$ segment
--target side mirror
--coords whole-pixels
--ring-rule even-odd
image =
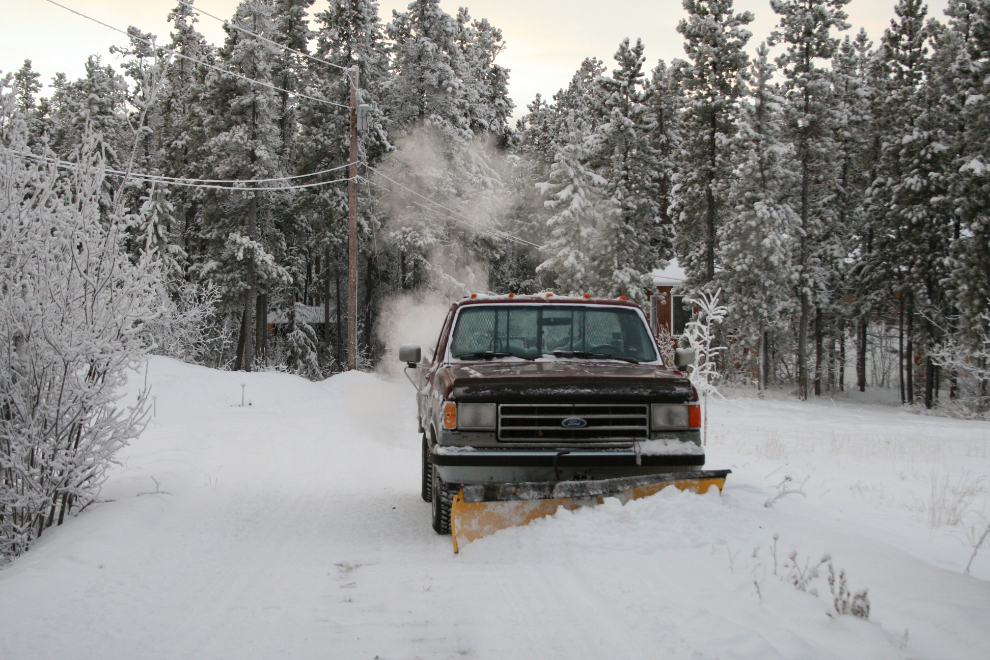
[[[421,350],[420,346],[413,344],[405,344],[400,346],[399,353],[399,360],[406,363],[409,368],[416,368],[417,364],[421,361]]]
[[[686,367],[695,363],[695,351],[692,349],[682,349],[678,348],[675,352],[675,360],[674,358],[675,366],[679,369],[685,369]]]

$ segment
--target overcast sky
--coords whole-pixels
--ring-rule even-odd
[[[507,48],[498,61],[511,70],[510,94],[517,106],[516,117],[522,114],[537,92],[549,97],[565,85],[584,57],[595,56],[609,64],[622,38],[643,38],[649,69],[660,59],[684,58],[683,42],[675,27],[685,15],[680,0],[465,0],[441,0],[441,5],[449,14],[455,14],[459,6],[467,5],[473,18],[486,18],[503,32]],[[110,45],[126,43],[126,37],[74,15],[43,0],[0,0],[0,71],[15,71],[29,58],[46,84],[57,71],[65,72],[72,80],[82,75],[86,56],[99,53],[106,62],[118,62],[108,51]],[[121,29],[131,25],[159,36],[159,43],[168,43],[170,27],[165,18],[177,4],[174,0],[59,0],[60,3]],[[864,27],[872,39],[877,42],[893,16],[894,0],[852,0],[847,8],[852,26],[849,35]],[[776,22],[768,0],[736,0],[736,11],[753,11],[751,51],[769,35]],[[239,0],[196,0],[200,8],[222,18],[230,18]],[[215,44],[223,43],[224,34],[220,23],[204,16],[198,27]],[[380,0],[382,21],[390,20],[393,9],[404,9],[409,0]],[[941,18],[947,0],[930,0],[929,15]],[[323,10],[326,0],[316,0],[311,13]]]

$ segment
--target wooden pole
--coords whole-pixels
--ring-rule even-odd
[[[356,184],[358,151],[357,128],[357,100],[358,70],[355,66],[350,72],[350,145],[349,190],[349,240],[348,263],[348,370],[356,370],[357,366],[357,259],[358,255],[357,234],[357,191]]]

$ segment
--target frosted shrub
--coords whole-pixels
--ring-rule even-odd
[[[937,471],[932,471],[931,476],[931,485],[930,498],[927,504],[929,523],[934,528],[945,526],[955,526],[960,523],[974,501],[978,496],[985,492],[985,480],[982,476],[974,478],[967,472],[961,472],[954,480],[949,472],[941,476]]]
[[[806,558],[803,563],[799,560],[797,551],[793,550],[781,566],[787,571],[780,578],[790,584],[796,589],[816,597],[820,596],[817,589],[811,583],[820,577],[820,568],[827,566],[827,578],[833,601],[834,612],[838,615],[850,615],[868,620],[870,613],[870,605],[867,588],[853,594],[847,586],[845,571],[840,569],[837,576],[830,553],[825,553],[818,562],[813,564]],[[777,546],[779,535],[774,534],[770,550],[773,561],[774,575],[778,575]],[[758,578],[755,582],[758,596],[761,592]],[[759,548],[754,548],[753,558],[758,555]],[[827,616],[832,616],[832,612],[826,612]]]
[[[721,288],[713,295],[703,292],[696,298],[685,301],[698,308],[697,317],[686,325],[684,335],[689,345],[695,352],[695,363],[689,367],[689,378],[700,394],[718,393],[714,384],[719,375],[717,369],[717,356],[726,349],[715,345],[715,328],[725,319],[728,312],[727,308],[719,303]]]
[[[220,291],[216,285],[199,286],[193,283],[182,282],[171,296],[162,295],[159,299],[159,306],[157,317],[141,325],[141,334],[150,345],[152,353],[174,358],[185,362],[218,367],[217,358],[231,342],[231,333],[227,331],[218,310]]]
[[[675,340],[669,329],[665,326],[660,326],[657,335],[657,342],[659,346],[662,359],[665,365],[675,365]]]
[[[990,330],[976,332],[975,336],[963,339],[955,335],[949,334],[948,338],[929,352],[933,363],[955,376],[959,389],[954,399],[941,400],[938,405],[938,412],[953,417],[975,419],[987,419],[990,414],[990,398],[987,393],[990,386]],[[979,317],[985,328],[990,325],[990,315],[984,314]]]
[[[847,586],[845,572],[841,568],[837,578],[832,562],[828,560],[828,580],[833,599],[833,605],[836,613],[842,615],[847,614],[868,620],[870,612],[870,603],[868,597],[868,590],[865,589],[852,595]]]
[[[301,313],[301,304],[296,302],[290,325],[291,329],[280,343],[285,352],[284,363],[290,372],[316,381],[323,377],[323,372],[319,362],[319,348],[320,343],[315,331],[304,319]]]
[[[101,218],[103,163],[91,134],[84,136],[81,149],[74,155],[75,169],[60,173],[52,163],[50,152],[42,159],[28,157],[27,133],[23,119],[15,113],[13,94],[4,94],[4,83],[0,80],[0,561],[23,553],[45,528],[60,523],[72,508],[86,505],[102,483],[115,453],[140,432],[147,414],[147,390],[124,405],[118,394],[128,374],[145,356],[146,344],[139,332],[140,323],[154,318],[160,278],[158,268],[146,257],[132,263],[122,248],[125,229],[117,214]]]

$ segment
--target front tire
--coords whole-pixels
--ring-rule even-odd
[[[437,469],[431,469],[432,513],[432,524],[433,528],[438,534],[445,535],[450,534],[451,530],[450,526],[451,506],[452,506],[453,494],[446,484],[440,480]]]
[[[425,433],[422,437],[422,499],[426,502],[432,502],[433,465],[430,461],[430,452],[429,447]]]

